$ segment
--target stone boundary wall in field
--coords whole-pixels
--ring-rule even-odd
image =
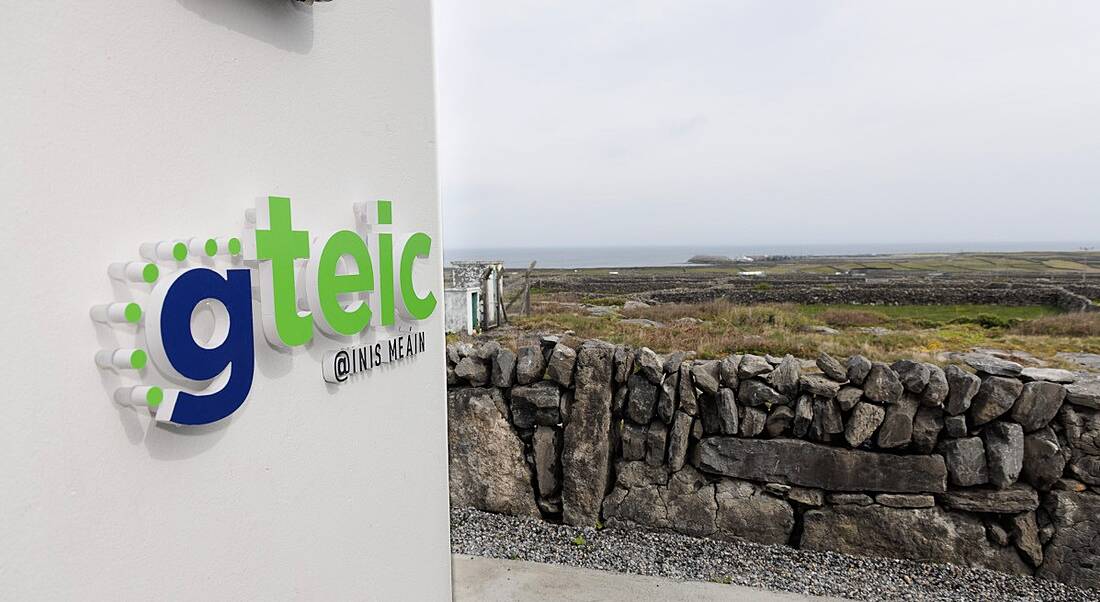
[[[1100,382],[1067,371],[1029,368],[989,356],[966,354],[963,365],[939,366],[906,360],[887,365],[856,356],[841,361],[823,354],[814,361],[743,354],[702,362],[680,352],[666,355],[567,336],[530,338],[513,351],[494,342],[450,344],[447,364],[452,504],[579,525],[635,526],[719,539],[733,538],[812,549],[950,563],[1036,576],[1082,586],[1100,587]]]

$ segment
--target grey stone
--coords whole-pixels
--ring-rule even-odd
[[[637,350],[635,358],[635,365],[639,372],[653,384],[657,385],[661,383],[663,376],[663,362],[659,356],[651,349],[647,347],[643,347]]]
[[[1090,455],[1100,455],[1100,412],[1071,405],[1063,405],[1062,409],[1059,414],[1065,437],[1069,447],[1077,452]]]
[[[913,421],[911,449],[918,453],[931,453],[935,447],[940,433],[944,427],[943,410],[938,407],[922,405],[918,408]]]
[[[894,371],[885,364],[875,362],[863,383],[865,397],[877,402],[890,404],[898,402],[901,398],[903,391],[903,385]]]
[[[593,525],[599,517],[601,504],[610,480],[610,435],[613,358],[614,348],[600,346],[584,346],[578,353],[574,378],[574,400],[569,422],[564,429],[562,461],[563,476],[562,497],[564,522],[573,525]]]
[[[878,431],[876,442],[880,448],[896,448],[909,444],[912,438],[914,420],[919,404],[919,399],[906,393],[900,400],[887,406],[883,422]]]
[[[679,409],[692,416],[696,415],[698,411],[696,392],[691,374],[691,368],[692,366],[690,362],[685,362],[680,366],[678,381],[678,393]]]
[[[1023,383],[1016,379],[997,376],[991,376],[984,380],[978,392],[973,399],[969,410],[972,423],[976,426],[981,426],[1001,416],[1010,410],[1023,389]]]
[[[768,373],[774,368],[762,357],[750,354],[744,354],[738,367],[738,376],[743,379],[750,378]]]
[[[1087,491],[1087,486],[1079,481],[1069,478],[1061,478],[1056,481],[1053,490],[1063,491],[1078,492],[1078,493]]]
[[[1066,466],[1067,458],[1060,446],[1056,436],[1050,426],[1024,436],[1024,454],[1022,472],[1022,478],[1039,490],[1044,491],[1050,490],[1062,475]]]
[[[742,409],[740,420],[740,435],[743,437],[756,437],[763,431],[767,416],[766,412],[760,408],[750,407],[746,407]]]
[[[658,387],[641,374],[633,374],[628,380],[629,395],[627,405],[627,417],[638,425],[647,425],[654,416],[657,402]]]
[[[865,494],[839,493],[831,493],[826,496],[828,504],[835,505],[852,505],[865,506],[870,505],[875,502],[871,497]]]
[[[1039,540],[1038,528],[1034,512],[1029,512],[1013,516],[1010,520],[1012,527],[1011,537],[1013,542],[1032,567],[1038,567],[1042,564],[1043,558],[1042,545]]]
[[[846,370],[847,379],[852,383],[858,386],[862,386],[872,367],[872,361],[861,355],[853,355],[848,358],[846,362]]]
[[[830,435],[843,433],[844,429],[843,417],[834,399],[826,398],[814,398],[814,409],[815,419],[820,417],[821,431]]]
[[[1024,378],[1031,381],[1043,381],[1064,384],[1069,384],[1077,381],[1077,376],[1072,372],[1068,370],[1051,368],[1045,368],[1029,367],[1022,370],[1021,375]]]
[[[1037,571],[1036,576],[1042,579],[1058,581],[1074,586],[1096,588],[1100,581],[1100,549],[1097,542],[1100,542],[1100,495],[1093,493],[1078,493],[1057,491],[1045,497],[1044,506],[1051,518],[1055,533],[1044,549],[1044,561]]]
[[[815,363],[818,368],[829,378],[835,381],[842,383],[848,381],[847,370],[840,362],[825,352],[820,352]]]
[[[796,437],[802,438],[806,436],[813,422],[813,400],[811,396],[807,395],[803,395],[797,400],[792,426],[792,434]]]
[[[668,529],[672,527],[668,517],[668,509],[667,504],[670,475],[663,467],[650,466],[642,462],[625,462],[617,466],[617,477],[614,489],[603,501],[602,512],[609,526],[636,525],[651,528]],[[707,527],[705,519],[698,535],[705,535],[714,530],[712,519]],[[713,489],[707,492],[708,486],[701,489],[713,496]],[[713,511],[704,512],[704,519],[706,514],[713,515]]]
[[[988,483],[988,472],[984,446],[981,439],[977,437],[946,440],[940,444],[940,451],[946,463],[949,479],[953,485],[964,487]]]
[[[861,400],[863,393],[862,389],[849,386],[844,386],[838,391],[836,398],[838,405],[842,411],[850,411]]]
[[[798,392],[801,369],[800,363],[792,355],[786,355],[780,363],[766,378],[768,385],[780,393],[788,397],[793,396]]]
[[[555,381],[566,387],[571,386],[573,379],[573,371],[576,360],[576,351],[569,347],[559,343],[554,348],[549,360],[546,371],[546,377],[551,380]]]
[[[634,360],[635,354],[632,348],[624,346],[617,346],[615,349],[613,359],[614,378],[616,383],[621,385],[626,383],[629,376],[633,373],[634,367]]]
[[[921,394],[920,398],[922,405],[933,407],[937,407],[942,406],[948,395],[949,391],[949,385],[944,370],[933,364],[925,364],[929,371],[929,379],[927,385]]]
[[[825,495],[823,491],[819,489],[800,487],[794,486],[789,490],[787,496],[788,500],[810,507],[820,507],[824,505],[825,501]]]
[[[991,569],[1014,574],[1029,574],[1029,570],[1013,548],[995,546],[986,539],[984,526],[979,519],[938,508],[897,509],[881,505],[835,505],[827,508],[806,511],[803,520],[802,549],[905,559],[933,563],[946,563]]]
[[[932,495],[920,494],[880,494],[875,497],[875,502],[884,506],[895,508],[929,508],[935,506],[935,499]]]
[[[786,497],[792,488],[790,485],[779,484],[775,483],[767,483],[763,485],[766,492],[779,497]]]
[[[976,371],[994,376],[1009,377],[1019,376],[1023,370],[1023,366],[1017,363],[995,357],[991,355],[978,353],[968,353],[960,355],[960,359]]]
[[[686,467],[671,477],[662,469],[635,462],[620,466],[616,487],[603,502],[603,512],[610,526],[635,525],[656,529],[673,530],[692,536],[712,536],[715,531],[714,518],[717,507],[713,485],[708,484],[705,479],[690,467]]]
[[[1024,384],[1019,396],[1015,401],[1011,411],[1011,419],[1022,426],[1025,432],[1032,432],[1042,428],[1049,424],[1061,407],[1066,395],[1065,387],[1055,383],[1042,381],[1035,381]]]
[[[674,472],[679,471],[685,464],[691,432],[693,417],[681,411],[677,411],[674,418],[669,436],[668,453],[668,462],[670,470]]]
[[[677,394],[679,373],[677,368],[677,371],[667,375],[659,388],[656,409],[657,416],[664,422],[670,425],[676,409]]]
[[[882,407],[866,402],[861,402],[856,405],[848,419],[844,432],[845,438],[850,446],[857,447],[861,445],[870,438],[882,423],[885,416],[885,411]]]
[[[708,435],[721,433],[722,425],[718,413],[718,397],[704,394],[699,396],[698,400],[699,410],[699,416],[703,431]]]
[[[1024,457],[1024,439],[1023,430],[1019,424],[1007,422],[996,422],[983,429],[982,434],[987,460],[989,482],[996,487],[1003,489],[1016,482],[1022,469]]]
[[[799,380],[799,386],[802,391],[807,392],[813,395],[830,399],[835,398],[839,391],[840,387],[839,383],[819,374],[802,375]]]
[[[722,386],[729,388],[733,390],[737,390],[739,383],[739,379],[737,371],[739,365],[741,361],[741,355],[732,355],[722,359],[719,363],[720,382]]]
[[[449,387],[454,386],[458,384],[458,378],[456,374],[453,366],[448,365],[446,369],[446,382]]]
[[[554,496],[549,498],[538,498],[536,502],[542,512],[547,515],[560,515],[562,511],[562,505],[560,496]]]
[[[538,381],[543,378],[545,367],[545,359],[539,346],[528,344],[519,347],[517,351],[516,378],[517,382],[521,385],[527,385]]]
[[[1027,485],[1018,484],[1006,489],[992,489],[978,488],[962,490],[952,490],[942,496],[943,504],[955,509],[971,512],[1005,514],[1014,514],[1033,511],[1039,507],[1039,498],[1035,490]]]
[[[672,475],[663,496],[670,528],[678,532],[697,537],[706,536],[714,536],[716,527],[717,502],[714,491],[716,487],[707,482],[706,478],[689,466],[685,466],[682,470]]]
[[[1011,542],[1010,534],[999,524],[993,520],[986,520],[987,535],[990,541],[1000,546],[1008,546]]]
[[[456,364],[464,357],[468,356],[472,350],[472,346],[468,343],[464,342],[455,342],[446,345],[447,360],[452,364]]]
[[[1066,401],[1079,406],[1096,409],[1100,409],[1100,378],[1093,378],[1088,380],[1082,380],[1065,386],[1066,392]]]
[[[891,369],[896,372],[905,389],[910,392],[918,394],[923,392],[929,381],[930,373],[928,366],[922,363],[909,360],[900,360],[895,362],[891,365]]]
[[[509,388],[513,386],[515,379],[515,371],[517,359],[516,353],[507,348],[502,348],[492,357],[491,381],[494,386],[502,388]]]
[[[502,348],[498,341],[490,340],[479,345],[475,345],[469,355],[483,361],[488,361],[499,352]]]
[[[561,423],[560,408],[560,390],[555,383],[548,381],[542,381],[531,385],[513,387],[511,394],[511,407],[513,424],[518,428],[526,429],[532,428],[537,424],[551,426]]]
[[[474,507],[485,511],[522,516],[540,517],[539,511],[535,503],[530,471],[524,459],[523,444],[513,431],[500,409],[505,404],[498,389],[460,388],[448,390],[448,439],[450,491],[450,499],[452,507]]]
[[[1093,371],[1100,371],[1100,354],[1075,352],[1060,352],[1055,354],[1056,358],[1073,363]]]
[[[665,455],[667,444],[667,432],[665,424],[658,420],[653,420],[646,429],[645,440],[645,462],[650,465],[657,466],[664,464]]]
[[[754,379],[741,381],[737,396],[739,402],[744,406],[777,405],[784,405],[790,403],[789,399],[763,382]]]
[[[1087,455],[1075,450],[1072,453],[1068,468],[1070,473],[1078,479],[1091,486],[1095,489],[1100,488],[1100,456]]]
[[[723,479],[717,484],[715,494],[718,506],[716,517],[717,530],[715,537],[721,539],[738,538],[762,544],[786,544],[790,538],[795,522],[794,511],[790,504],[783,500],[766,494],[757,485],[739,480]]]
[[[645,437],[646,427],[636,425],[626,421],[622,421],[620,437],[622,452],[622,458],[627,461],[639,461],[645,459]]]
[[[973,398],[977,393],[981,385],[981,379],[975,375],[970,373],[955,365],[950,365],[944,370],[949,384],[949,394],[945,406],[946,411],[951,415],[958,415],[966,412],[970,407]]]
[[[948,416],[944,418],[946,436],[953,438],[959,438],[966,437],[968,433],[966,418],[965,414],[961,415],[953,416]]]
[[[571,409],[573,404],[573,392],[571,389],[562,392],[559,404],[559,410],[561,421],[563,425],[568,424],[571,413]]]
[[[739,419],[738,408],[733,390],[724,387],[719,390],[719,394],[716,401],[717,414],[720,433],[731,435],[737,434],[739,429]]]
[[[695,385],[702,391],[709,395],[717,395],[720,385],[719,362],[715,361],[710,361],[706,362],[699,362],[693,363],[692,370],[692,374]]]
[[[551,497],[557,492],[560,485],[560,474],[561,433],[557,428],[546,426],[537,426],[532,439],[532,448],[534,453],[536,481],[538,485],[539,496],[545,498]]]
[[[934,493],[946,490],[946,468],[941,456],[902,456],[836,448],[793,439],[742,439],[731,437],[707,437],[696,446],[693,464],[702,470],[736,478],[789,484],[835,491],[859,492],[864,491],[910,493]]]
[[[789,406],[774,406],[768,416],[765,425],[765,429],[769,437],[777,437],[787,431],[790,427],[792,423],[794,415],[794,410]]]
[[[678,351],[669,354],[664,357],[662,365],[663,370],[666,375],[678,373],[680,367],[687,356],[687,353],[682,351]]]
[[[488,383],[489,379],[489,369],[484,361],[474,357],[468,356],[460,360],[456,366],[455,371],[457,377],[466,381],[475,387],[481,387]]]

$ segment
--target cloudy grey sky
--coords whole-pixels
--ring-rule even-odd
[[[435,6],[441,188],[446,247],[616,245],[837,243],[1098,240],[1100,234],[1100,2],[799,2],[713,0],[619,1],[436,0]]]

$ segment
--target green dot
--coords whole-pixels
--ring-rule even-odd
[[[188,250],[186,245],[182,242],[177,242],[173,247],[172,253],[174,258],[178,261],[183,261],[187,258]]]
[[[217,244],[216,240],[212,239],[208,239],[205,243],[204,248],[205,253],[210,257],[214,257],[217,253]]]
[[[127,321],[136,323],[141,319],[142,313],[141,307],[135,303],[128,303],[124,311],[124,315]]]
[[[241,243],[238,238],[234,237],[228,241],[228,248],[229,252],[233,255],[239,255],[241,252]]]
[[[153,386],[149,388],[146,394],[146,400],[149,407],[154,408],[158,406],[163,401],[164,393],[160,387]]]
[[[132,368],[138,370],[144,368],[147,362],[147,355],[145,351],[140,349],[136,349],[131,353],[130,362]]]
[[[142,273],[143,280],[147,283],[153,283],[159,278],[159,269],[156,264],[150,263],[143,268]]]

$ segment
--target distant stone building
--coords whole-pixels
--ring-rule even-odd
[[[471,334],[476,331],[497,327],[506,321],[503,305],[503,288],[504,264],[499,261],[452,261],[452,286],[445,290],[445,325],[448,332],[464,332]]]

